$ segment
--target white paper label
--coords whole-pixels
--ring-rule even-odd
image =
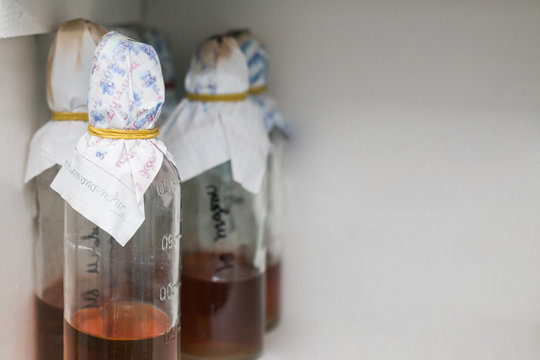
[[[115,238],[118,243],[124,246],[134,234],[145,219],[143,202],[137,203],[134,192],[113,176],[89,161],[80,156],[74,156],[71,160],[67,160],[50,187],[59,193],[72,207],[86,218],[99,226]]]

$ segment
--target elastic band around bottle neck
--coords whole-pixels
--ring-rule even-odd
[[[87,121],[89,120],[88,113],[63,112],[59,112],[53,111],[51,113],[51,120],[56,121]]]
[[[88,132],[92,135],[97,136],[102,138],[115,139],[149,139],[156,138],[159,134],[159,130],[157,127],[152,129],[134,130],[111,129],[96,128],[89,124],[88,128]]]
[[[207,102],[235,102],[242,101],[246,99],[248,94],[246,91],[241,93],[223,94],[206,94],[186,93],[185,96],[188,99],[192,101]]]
[[[266,85],[262,85],[264,86],[254,87],[250,88],[248,92],[249,95],[259,95],[267,92],[267,87]]]

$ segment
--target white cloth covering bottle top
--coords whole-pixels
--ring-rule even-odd
[[[76,19],[60,25],[49,52],[47,68],[47,99],[50,111],[60,113],[87,113],[87,103],[90,71],[95,49],[100,39],[107,31],[101,26],[82,19]],[[62,165],[73,151],[77,142],[86,131],[88,122],[79,120],[69,121],[69,114],[65,120],[59,121],[49,121],[38,130],[31,141],[25,177],[25,182],[27,182],[47,169],[57,164]]]

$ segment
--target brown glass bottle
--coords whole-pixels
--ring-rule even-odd
[[[169,319],[166,314],[153,306],[148,304],[131,302],[115,302],[96,308],[81,309],[72,316],[72,324],[64,321],[65,341],[65,359],[70,360],[177,360],[176,326],[171,326]]]
[[[47,287],[42,293],[42,297],[36,296],[37,336],[37,352],[42,359],[63,359],[63,281],[60,279]]]
[[[38,235],[34,243],[34,273],[35,300],[37,360],[63,360],[63,354],[63,274],[63,259],[64,202],[62,198],[49,187],[60,167],[55,166],[44,171],[35,178],[38,209],[37,223],[38,227]]]
[[[281,288],[281,260],[273,263],[268,263],[266,271],[266,279],[265,283],[266,287],[266,330],[270,330],[278,324],[281,310],[281,296],[280,292]]]
[[[264,329],[264,320],[263,277],[255,267],[229,253],[226,262],[233,267],[224,267],[223,255],[212,253],[198,253],[200,254],[183,256],[181,314],[182,312],[182,344],[183,358],[193,359],[202,358],[214,358],[222,360],[231,359],[251,359],[257,357],[262,348],[262,340]]]
[[[273,146],[271,155],[269,156],[267,169],[268,175],[268,185],[267,189],[268,203],[268,216],[265,225],[265,238],[267,246],[266,267],[266,330],[271,330],[277,326],[281,317],[281,269],[283,249],[284,233],[284,214],[286,209],[284,202],[283,166],[282,165],[285,146],[286,142],[286,138],[281,130],[274,128],[270,133],[270,138]]]

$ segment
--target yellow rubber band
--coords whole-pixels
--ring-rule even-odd
[[[88,121],[88,113],[84,113],[62,112],[58,112],[52,111],[51,116],[51,120],[58,121]]]
[[[186,93],[185,96],[188,99],[193,101],[208,102],[233,102],[245,100],[247,97],[247,92],[242,93],[224,94],[204,94]]]
[[[266,85],[262,85],[264,86],[254,87],[249,89],[248,93],[251,95],[257,95],[262,94],[267,92],[267,87]]]
[[[113,139],[149,139],[156,138],[159,134],[159,129],[157,128],[141,130],[130,130],[114,129],[110,129],[96,128],[89,124],[88,128],[88,132],[92,135],[104,138]]]

